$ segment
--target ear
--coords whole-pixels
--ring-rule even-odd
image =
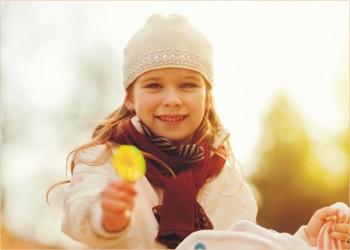
[[[131,112],[135,112],[135,106],[133,101],[129,94],[127,94],[125,98],[124,103],[125,107]]]

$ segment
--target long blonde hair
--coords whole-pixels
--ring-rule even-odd
[[[67,158],[67,166],[70,157],[72,157],[70,163],[70,171],[72,175],[73,173],[75,165],[80,162],[93,166],[98,166],[108,160],[112,153],[113,148],[117,147],[118,145],[115,141],[116,136],[123,132],[123,123],[135,115],[135,113],[129,111],[123,103],[120,108],[111,113],[106,119],[100,122],[93,132],[91,141],[71,151]],[[211,85],[206,82],[206,108],[207,110],[200,125],[195,132],[196,136],[195,137],[200,139],[196,143],[206,139],[213,152],[227,158],[232,164],[234,160],[230,143],[228,139],[225,140],[225,151],[221,149],[215,148],[212,146],[217,132],[223,128],[222,122],[220,120],[213,104],[212,89]],[[89,162],[85,161],[79,157],[80,153],[84,150],[99,145],[104,145],[106,146],[99,156],[95,159]],[[174,174],[170,167],[155,156],[145,152],[141,152],[145,157],[150,158],[158,162],[167,169],[174,177]],[[69,183],[69,180],[65,180],[54,184],[48,189],[46,196],[48,202],[48,195],[53,188],[61,184]],[[127,96],[132,94],[132,83],[126,91]]]

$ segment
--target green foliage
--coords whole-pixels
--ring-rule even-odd
[[[298,113],[285,95],[281,94],[277,99],[263,122],[263,134],[257,152],[258,161],[255,172],[248,179],[256,188],[259,194],[258,199],[259,210],[257,220],[260,225],[281,232],[295,233],[300,226],[306,224],[316,210],[322,207],[327,206],[339,201],[349,203],[349,131],[343,132],[325,144],[320,145],[314,142],[311,137],[307,134],[302,116]]]

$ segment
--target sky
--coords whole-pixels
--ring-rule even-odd
[[[56,138],[67,136],[62,129],[59,133],[52,133],[52,128],[45,125],[45,117],[39,114],[60,112],[73,88],[75,79],[73,52],[90,53],[101,44],[112,48],[116,55],[122,59],[123,48],[135,31],[143,26],[148,16],[157,12],[165,14],[178,13],[185,15],[191,23],[205,34],[214,46],[214,99],[217,110],[225,126],[229,129],[234,152],[244,169],[248,170],[250,160],[254,155],[255,146],[261,135],[261,121],[278,93],[285,91],[306,119],[308,128],[317,137],[324,131],[337,131],[348,126],[348,120],[340,106],[338,81],[347,75],[349,55],[349,1],[160,1],[74,1],[42,1],[30,2],[2,2],[2,49],[1,53],[3,106],[13,107],[30,105],[33,118],[25,124],[28,133],[35,139],[21,143],[21,153],[14,157],[11,152],[19,150],[17,144],[5,145],[2,155],[2,185],[8,190],[30,181],[44,171],[52,172],[62,178],[66,155],[72,148],[57,150]],[[23,217],[17,197],[25,195],[24,204],[31,204],[29,189],[22,186],[21,192],[13,193],[13,197],[6,202],[7,224],[17,224],[12,229],[24,234],[35,224],[35,220]],[[62,237],[59,233],[59,214],[46,214],[29,237],[40,239],[45,238],[51,242],[62,242]],[[119,92],[110,102],[111,110],[123,101]],[[11,123],[23,114],[14,112],[6,115]],[[47,162],[42,155],[52,155],[51,161],[54,169],[47,170]],[[116,85],[121,83],[121,69],[116,69]],[[79,143],[87,139],[86,134],[79,136]],[[58,237],[45,235],[54,231]],[[66,238],[63,244],[72,244]],[[54,229],[49,229],[50,223],[55,225]],[[75,119],[76,123],[84,123]],[[23,224],[18,224],[20,218]]]

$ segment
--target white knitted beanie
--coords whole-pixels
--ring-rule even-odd
[[[172,14],[167,17],[165,17],[160,14],[154,14],[148,18],[144,27],[137,31],[127,44],[124,50],[123,75],[123,82],[125,89],[140,75],[148,71],[156,69],[173,67],[174,68],[184,68],[193,70],[203,75],[209,84],[213,84],[213,65],[212,46],[204,35],[190,24],[186,18],[177,14]]]

